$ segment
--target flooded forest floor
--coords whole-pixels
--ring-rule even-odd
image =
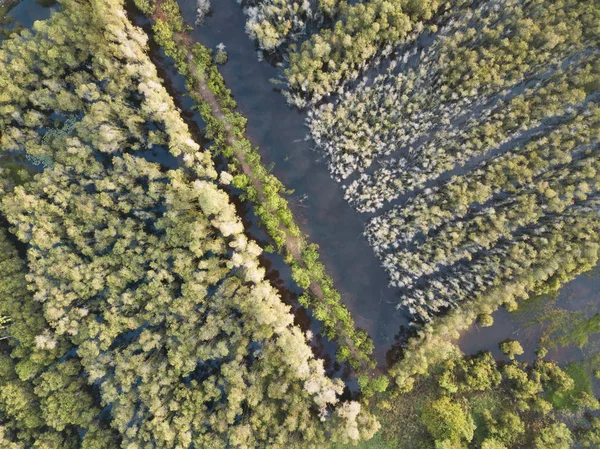
[[[362,233],[367,219],[352,209],[344,199],[342,187],[330,177],[326,166],[313,149],[313,143],[306,139],[305,115],[286,105],[285,99],[270,80],[278,78],[282,69],[258,60],[255,46],[245,33],[245,16],[236,0],[219,0],[212,3],[212,11],[201,26],[195,26],[184,45],[195,41],[213,49],[224,43],[229,61],[219,69],[237,104],[237,110],[247,118],[246,136],[258,150],[264,163],[285,186],[293,191],[288,201],[300,230],[320,247],[321,259],[358,327],[367,331],[375,343],[374,355],[381,369],[393,360],[397,348],[406,338],[409,328],[409,314],[397,308],[399,291],[388,287],[387,276]],[[475,325],[460,338],[459,346],[467,355],[490,350],[498,360],[505,357],[498,348],[498,343],[508,339],[519,339],[525,351],[518,359],[522,361],[533,360],[541,338],[550,351],[547,358],[563,365],[583,360],[588,353],[600,350],[600,337],[592,332],[586,342],[560,339],[574,319],[594,316],[600,312],[600,271],[597,267],[590,273],[581,275],[564,286],[555,297],[530,299],[516,313],[501,309],[494,313],[494,324],[486,329]],[[196,137],[202,139],[203,123],[186,92],[184,78],[177,74],[173,61],[157,48],[153,48],[153,58],[166,85]],[[294,306],[297,320],[303,328],[319,334],[319,326],[305,310],[296,304],[301,290],[293,284],[290,270],[282,257],[267,253],[262,259],[271,281],[279,290],[286,302]],[[46,19],[52,10],[32,0],[24,0],[9,12],[15,18],[11,26],[31,27],[34,21]],[[251,236],[265,246],[269,241],[248,203],[237,200],[238,209]],[[319,335],[314,342],[315,353],[327,360],[329,373],[345,376],[333,362],[335,345]],[[195,22],[196,0],[179,0],[184,19],[191,24]],[[131,19],[140,26],[149,26],[138,14]],[[597,378],[594,385],[597,394],[600,390]],[[0,0],[0,11],[6,2]]]

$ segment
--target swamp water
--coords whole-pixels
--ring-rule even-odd
[[[280,76],[282,69],[258,61],[255,45],[245,34],[245,16],[236,0],[212,1],[212,11],[203,24],[194,28],[193,38],[212,49],[223,42],[230,59],[220,70],[238,105],[239,111],[248,118],[247,136],[259,149],[265,165],[273,165],[273,173],[294,193],[289,197],[290,205],[303,231],[309,235],[311,241],[319,245],[322,258],[345,304],[353,314],[356,324],[369,332],[375,343],[375,355],[381,368],[386,365],[386,354],[393,356],[393,344],[405,338],[408,321],[408,313],[396,309],[398,291],[387,287],[387,276],[362,234],[367,216],[362,216],[353,210],[343,198],[342,187],[330,177],[325,164],[314,149],[311,141],[305,140],[308,130],[304,124],[305,115],[289,107],[270,79]],[[540,315],[528,301],[516,314],[501,309],[494,314],[494,325],[486,329],[476,325],[463,334],[459,342],[461,349],[469,355],[488,349],[498,358],[503,358],[497,344],[507,339],[519,339],[526,352],[518,360],[526,361],[534,359],[538,341],[548,327],[547,323],[535,321]],[[311,329],[315,334],[314,348],[319,356],[325,358],[329,372],[342,377],[347,375],[331,362],[336,346],[319,335],[319,327],[305,310],[297,306],[296,299],[300,292],[291,280],[290,270],[279,256],[265,253],[262,261],[270,280],[279,290],[285,302],[293,306],[297,322],[305,329]],[[561,289],[551,307],[572,311],[600,312],[600,269],[595,269],[589,274],[580,275]],[[193,102],[186,97],[183,78],[176,73],[172,63],[158,49],[152,48],[152,57],[197,141],[209,145],[202,137],[203,121],[191,109]],[[24,0],[10,12],[16,23],[28,28],[34,21],[47,19],[54,8],[43,7],[33,0]],[[249,204],[235,199],[236,192],[231,192],[250,236],[261,243],[269,243]],[[546,358],[564,364],[582,360],[585,350],[572,345],[551,350]],[[196,0],[179,0],[183,15],[190,24],[195,22]],[[141,156],[173,168],[174,161],[163,150]],[[132,20],[140,26],[148,25],[143,17],[130,11]],[[597,334],[590,337],[590,345],[598,349],[600,341]]]

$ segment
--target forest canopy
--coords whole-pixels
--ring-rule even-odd
[[[430,355],[439,350],[478,317],[490,323],[490,314],[502,305],[515,309],[518,300],[557,289],[562,283],[595,266],[600,257],[600,211],[598,194],[600,178],[599,90],[600,68],[598,62],[600,9],[597,2],[535,0],[420,2],[383,0],[340,5],[332,22],[316,30],[307,28],[301,44],[280,48],[287,56],[283,77],[288,89],[284,93],[292,105],[307,109],[307,122],[311,136],[326,160],[332,177],[342,185],[347,202],[366,217],[365,235],[399,294],[399,306],[409,311],[416,323],[433,322],[421,329],[422,341],[429,337]],[[409,351],[405,366],[421,365],[420,357]],[[255,16],[249,15],[248,26],[256,28]],[[261,1],[262,8],[267,9],[270,1]]]
[[[599,9],[597,0],[237,0],[60,0],[47,19],[24,31],[16,22],[0,39],[0,449],[376,448],[381,449],[586,449],[599,447],[600,313],[594,291],[576,306],[561,286],[597,265],[600,255],[600,118]],[[301,146],[286,125],[286,115],[305,118],[309,135]],[[339,254],[371,255],[369,245],[381,264],[346,265]],[[323,202],[290,190],[314,181]],[[268,109],[280,91],[295,110]],[[370,244],[354,252],[336,251],[339,243],[360,246],[351,236]],[[321,229],[320,219],[339,210],[337,199],[347,211]],[[253,75],[278,73],[277,90]],[[374,283],[369,273],[389,276],[389,291]],[[382,316],[381,311],[398,312],[403,326]],[[319,334],[305,330],[305,308]],[[323,244],[333,226],[343,238]],[[342,286],[356,275],[358,291]],[[251,96],[238,87],[256,84]],[[235,42],[246,32],[254,42]],[[264,58],[274,66],[255,69]],[[336,228],[349,217],[348,230]],[[252,59],[239,55],[248,48]]]
[[[226,193],[220,189],[210,154],[195,142],[147,55],[147,36],[129,22],[120,1],[63,1],[62,12],[3,42],[0,51],[0,161],[2,165],[2,213],[14,237],[2,230],[1,316],[8,317],[7,338],[2,340],[1,433],[3,447],[83,448],[268,447],[321,447],[324,439],[355,440],[378,429],[376,421],[355,402],[339,402],[344,383],[326,377],[322,360],[315,359],[305,337],[259,265],[260,247],[245,236],[243,225]],[[22,261],[14,246],[26,248],[26,258]],[[171,168],[164,161],[176,160],[178,168]]]

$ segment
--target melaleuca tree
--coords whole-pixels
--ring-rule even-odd
[[[346,5],[345,0],[307,0],[303,1],[291,0],[267,0],[251,1],[243,0],[244,11],[247,16],[246,31],[250,37],[257,40],[260,48],[269,52],[275,51],[285,44],[295,41],[306,32],[308,26],[318,26],[324,19],[333,17],[337,14],[340,8]]]
[[[469,442],[473,439],[475,426],[471,418],[459,403],[451,401],[449,397],[444,396],[439,399],[430,403],[424,408],[421,419],[436,442],[436,446],[443,445],[454,444],[464,442]]]
[[[403,288],[401,304],[420,320],[458,306],[460,301],[477,298],[475,292],[501,282],[500,271],[487,270],[476,256],[490,250],[499,264],[505,251],[495,246],[500,242],[517,240],[520,234],[552,214],[567,214],[574,205],[590,209],[596,208],[598,144],[597,65],[597,10],[589,4],[571,0],[556,2],[539,1],[527,2],[510,1],[500,9],[493,0],[471,4],[456,3],[439,21],[440,28],[418,33],[433,40],[422,48],[419,38],[396,49],[400,57],[380,65],[381,71],[339,90],[338,95],[309,111],[308,123],[317,146],[327,155],[332,176],[340,182],[358,172],[344,187],[346,199],[359,211],[380,214],[371,219],[364,232],[390,277],[390,284]],[[292,83],[298,82],[298,99],[316,94],[317,100],[335,89],[325,85],[344,81],[328,79],[339,69],[337,47],[343,39],[322,40],[323,35],[333,36],[346,26],[357,26],[358,22],[340,23],[304,44],[304,52],[293,56],[288,74]],[[292,70],[300,60],[308,77],[318,67],[324,68],[314,89]],[[440,185],[433,184],[442,176],[463,167],[467,173]],[[582,253],[579,266],[591,266],[597,258],[593,250]],[[374,5],[355,5],[365,19]],[[489,304],[479,304],[483,316],[495,309]],[[410,17],[427,16],[428,4]],[[406,204],[392,204],[388,203],[408,197]],[[515,307],[513,298],[504,304]],[[370,56],[363,56],[365,67]]]
[[[535,449],[567,449],[572,447],[573,441],[572,435],[567,426],[563,423],[556,423],[542,429],[539,436],[535,437],[534,446]]]
[[[388,414],[383,432],[384,439],[408,440],[411,448],[426,444],[437,447],[480,447],[514,449],[524,447],[534,447],[542,442],[549,444],[564,444],[564,439],[571,435],[571,444],[586,442],[584,429],[590,431],[593,437],[594,418],[584,413],[585,409],[577,406],[568,410],[554,411],[552,402],[546,400],[559,391],[575,393],[573,380],[566,371],[555,364],[538,360],[532,363],[504,362],[495,360],[491,353],[487,352],[473,356],[459,355],[436,365],[429,375],[418,378],[415,390],[398,396],[386,406]],[[571,428],[576,421],[583,431],[563,433],[564,423],[569,423]],[[408,416],[402,416],[406,410]]]
[[[314,97],[317,102],[307,116],[313,139],[327,157],[331,176],[344,184],[345,197],[358,211],[374,214],[364,232],[390,277],[390,285],[401,288],[401,304],[419,321],[435,320],[432,325],[423,327],[400,363],[397,380],[401,388],[410,388],[413,374],[426,372],[429,364],[455,353],[450,341],[477,317],[486,317],[502,304],[514,310],[518,300],[540,291],[550,291],[598,261],[597,238],[590,234],[576,236],[577,248],[572,252],[574,240],[561,234],[560,227],[576,224],[580,230],[597,224],[598,151],[597,56],[597,7],[572,0],[553,2],[541,0],[529,2],[510,1],[498,9],[496,2],[456,3],[436,20],[440,27],[417,32],[391,51],[398,52],[394,61],[382,59],[376,70],[356,82],[346,83],[345,75],[336,79],[334,73],[360,73],[349,65],[339,66],[337,33],[347,24],[338,23],[333,31],[324,31],[305,44],[303,53],[294,55],[287,73],[292,84],[297,82],[295,99],[300,105]],[[363,11],[366,18],[368,5],[358,5],[353,11]],[[369,67],[370,56],[363,56],[361,67]],[[313,84],[307,79],[317,72],[320,79]],[[531,235],[539,244],[524,243]],[[434,319],[440,314],[449,314],[447,320]],[[545,225],[556,228],[551,237]],[[440,180],[454,174],[448,183]],[[296,72],[301,61],[303,74]]]
[[[547,134],[534,138],[525,145],[490,160],[483,166],[471,171],[463,176],[456,176],[432,189],[427,189],[407,201],[402,208],[394,208],[372,220],[367,226],[365,234],[374,248],[389,248],[389,242],[399,241],[403,243],[409,242],[420,232],[427,233],[448,221],[462,219],[469,210],[472,203],[484,204],[494,197],[494,192],[501,191],[508,194],[516,191],[557,166],[566,165],[587,151],[588,146],[594,143],[594,130],[600,117],[600,110],[596,103],[591,103],[588,113],[577,114]]]
[[[308,102],[316,102],[326,96],[336,92],[337,88],[346,81],[357,77],[359,73],[373,57],[383,50],[389,54],[392,47],[404,41],[419,22],[431,19],[440,6],[438,1],[415,2],[400,0],[376,0],[366,3],[359,3],[342,8],[339,19],[331,29],[323,29],[289,53],[289,66],[285,72],[291,93],[288,97],[289,101],[299,107],[303,107]]]
[[[7,329],[7,338],[1,342],[0,367],[0,407],[3,428],[1,440],[3,445],[22,445],[43,448],[76,448],[81,446],[80,432],[85,433],[87,428],[106,426],[97,417],[100,411],[95,404],[97,397],[87,383],[80,361],[74,354],[74,348],[67,340],[55,336],[45,319],[39,303],[34,300],[28,289],[25,263],[20,258],[4,230],[0,230],[0,310],[11,317]],[[118,440],[115,434],[103,430],[107,448],[117,446]]]
[[[34,391],[40,398],[40,409],[58,430],[63,424],[87,429],[81,446],[95,449],[110,440],[110,433],[97,421],[102,406],[108,410],[110,425],[125,447],[151,448],[200,447],[322,447],[329,434],[340,440],[353,441],[373,435],[379,425],[359,403],[345,403],[336,408],[344,384],[326,377],[322,361],[315,358],[290,313],[264,275],[257,259],[262,249],[244,235],[243,226],[225,192],[218,189],[210,154],[195,143],[146,55],[146,37],[129,23],[119,0],[86,2],[64,1],[64,11],[2,48],[0,86],[10,86],[11,95],[0,96],[0,126],[3,148],[53,160],[43,171],[23,185],[4,185],[2,208],[16,236],[28,246],[28,280],[47,325],[35,341],[41,347],[51,351],[63,341],[77,346],[77,357],[45,371]],[[140,152],[155,145],[181,159],[181,167],[174,170],[147,161]],[[74,401],[74,389],[90,384],[100,393],[100,403]],[[24,67],[43,67],[32,76],[14,77],[28,71]],[[42,133],[56,119],[61,132]],[[46,401],[46,397],[64,398],[60,403]],[[23,59],[12,69],[16,57]],[[48,48],[48,55],[36,52]]]

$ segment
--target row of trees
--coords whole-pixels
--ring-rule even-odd
[[[175,448],[180,447],[322,447],[326,439],[357,440],[374,432],[379,424],[355,402],[338,402],[344,383],[326,377],[322,360],[315,359],[303,333],[293,324],[294,318],[267,280],[258,260],[261,249],[247,237],[227,194],[219,189],[210,154],[194,142],[146,54],[146,36],[128,22],[121,0],[63,1],[63,11],[3,44],[0,50],[0,129],[3,151],[51,158],[53,163],[22,185],[3,180],[1,210],[16,237],[27,246],[27,274],[20,274],[21,295],[3,303],[0,315],[14,317],[9,342],[18,349],[4,357],[7,375],[2,377],[0,400],[3,445],[29,446],[32,437],[36,448],[99,447]],[[178,158],[181,167],[173,170],[142,157],[150,147]],[[44,140],[45,131],[75,115],[78,121],[65,132]],[[14,289],[13,278],[1,276],[0,291]],[[34,324],[28,325],[19,308],[37,313]],[[12,256],[7,267],[23,268]],[[25,294],[25,283],[33,294]]]
[[[256,213],[276,246],[292,269],[292,278],[305,291],[298,300],[302,305],[311,308],[315,317],[324,324],[324,333],[338,344],[337,360],[348,361],[355,370],[371,366],[375,363],[370,356],[373,350],[373,343],[365,332],[357,329],[349,310],[341,303],[341,298],[319,257],[318,246],[309,243],[309,237],[302,234],[289,207],[284,186],[263,164],[258,150],[244,137],[246,120],[242,115],[235,111],[236,104],[221,75],[211,61],[210,51],[198,43],[190,45],[190,37],[183,33],[185,26],[175,0],[164,1],[159,4],[138,0],[136,5],[155,20],[154,29],[156,40],[175,61],[179,72],[186,77],[187,88],[207,126],[206,133],[214,142],[211,148],[231,160],[230,169],[233,175],[230,181],[233,186],[242,190],[244,198],[254,202]],[[158,5],[162,14],[156,14]],[[379,390],[383,383],[377,383]]]
[[[371,1],[340,8],[338,20],[331,28],[321,30],[289,53],[289,65],[285,71],[290,89],[288,99],[299,107],[311,104],[308,121],[312,137],[328,159],[331,175],[341,182],[354,174],[353,180],[345,188],[345,197],[359,212],[378,213],[386,204],[434,183],[442,174],[469,164],[476,169],[425,191],[368,222],[365,233],[395,284],[407,288],[401,302],[417,316],[425,319],[470,300],[465,310],[453,309],[437,330],[426,325],[410,347],[397,379],[401,386],[409,384],[411,376],[429,363],[425,354],[450,354],[453,347],[441,341],[503,303],[513,306],[516,300],[544,287],[556,288],[558,283],[594,264],[598,257],[596,236],[583,230],[598,226],[598,123],[598,10],[591,2],[537,0],[500,2],[489,0],[479,2],[455,1],[441,7],[435,2]],[[382,74],[353,83],[362,72],[380,61]],[[425,31],[420,21],[438,24]],[[568,261],[560,268],[553,258]],[[562,232],[569,225],[573,234]]]
[[[571,244],[583,245],[579,256],[586,266],[594,264],[599,258],[597,236],[587,231],[598,227],[598,194],[596,190],[588,199],[580,202],[563,213],[549,213],[533,225],[520,228],[507,238],[501,240],[490,249],[484,247],[477,253],[468,255],[465,260],[456,261],[446,269],[426,278],[424,283],[413,287],[402,296],[402,304],[407,305],[413,314],[428,318],[432,312],[438,312],[467,300],[477,300],[494,286],[509,281],[518,275],[529,270],[531,276],[547,279],[544,271],[535,271],[536,264],[545,262],[549,254],[558,260],[566,259],[571,249]],[[569,226],[574,235],[564,229]]]
[[[600,122],[600,108],[593,102],[588,111],[574,116],[548,133],[536,136],[526,143],[489,160],[480,167],[462,176],[455,176],[446,182],[424,191],[410,198],[400,207],[396,207],[372,220],[367,224],[365,234],[376,252],[387,251],[394,246],[408,243],[421,233],[425,235],[450,220],[459,220],[467,214],[472,203],[484,205],[491,201],[497,194],[509,195],[542,176],[550,170],[570,164],[574,159],[593,149],[596,138],[595,130]]]
[[[518,299],[540,290],[551,289],[598,261],[598,241],[592,230],[598,226],[598,62],[598,9],[592,2],[535,0],[502,2],[487,0],[479,2],[453,1],[441,6],[436,2],[372,1],[341,7],[336,24],[317,33],[289,53],[289,65],[285,71],[290,91],[285,94],[297,107],[312,106],[307,119],[314,141],[327,157],[332,176],[341,182],[353,175],[353,179],[345,188],[345,197],[359,212],[378,213],[391,201],[431,186],[367,224],[365,234],[392,278],[392,283],[407,288],[402,301],[415,315],[427,320],[440,311],[449,312],[435,325],[424,325],[405,351],[406,358],[393,369],[399,387],[409,389],[415,373],[424,373],[430,364],[456,351],[450,341],[478,316],[489,323],[489,314],[502,304],[513,307]],[[469,164],[476,169],[438,186],[432,186],[440,176]],[[355,83],[362,72],[375,65],[385,73]]]
[[[345,187],[345,196],[360,212],[376,212],[395,199],[427,186],[449,170],[492,156],[472,173],[454,177],[449,183],[426,190],[368,223],[365,233],[391,278],[392,285],[408,288],[400,302],[422,320],[481,294],[501,282],[515,249],[526,244],[519,239],[547,221],[573,220],[596,221],[598,137],[597,130],[598,96],[597,29],[588,21],[598,13],[582,2],[566,1],[544,5],[544,1],[510,2],[505,9],[491,1],[464,8],[456,8],[430,45],[415,53],[420,42],[406,46],[406,58],[391,63],[386,74],[377,76],[372,83],[366,79],[331,103],[309,113],[309,125],[316,142],[329,156],[331,174],[341,181],[357,171],[364,172]],[[581,257],[585,267],[598,256],[593,252]],[[366,171],[377,159],[382,164],[371,171]],[[557,35],[558,30],[569,28],[569,32]],[[530,259],[539,253],[531,248]]]
[[[423,276],[431,276],[448,266],[461,260],[469,261],[473,254],[495,247],[499,240],[511,239],[513,233],[520,229],[533,225],[549,213],[561,213],[576,203],[585,202],[590,195],[595,195],[600,189],[600,171],[599,152],[594,152],[566,168],[551,171],[524,188],[505,199],[497,200],[459,221],[447,221],[438,228],[423,243],[417,242],[409,248],[402,248],[382,256],[384,267],[395,267],[392,283],[397,286],[406,287],[411,285]]]
[[[439,11],[441,2],[434,0],[417,1],[411,0],[374,0],[367,2],[361,2],[341,8],[337,22],[330,28],[325,28],[288,53],[289,66],[284,70],[289,90],[287,94],[288,101],[299,108],[315,103],[335,93],[348,81],[356,79],[364,69],[368,67],[374,57],[380,53],[389,55],[394,47],[408,39],[412,31],[422,29],[421,22],[430,20]],[[466,0],[453,0],[448,4],[461,3]]]
[[[406,357],[389,370],[401,390],[411,390],[417,377],[427,373],[431,366],[456,354],[458,350],[453,341],[478,318],[486,317],[502,305],[513,311],[518,305],[518,301],[540,294],[554,292],[565,282],[577,275],[593,268],[600,258],[600,247],[597,231],[599,225],[598,212],[598,198],[568,215],[554,216],[540,223],[537,227],[524,232],[514,242],[506,242],[495,250],[476,258],[468,265],[457,264],[451,272],[447,272],[445,277],[432,282],[421,291],[413,291],[418,301],[425,300],[425,308],[435,303],[435,294],[444,295],[454,301],[468,300],[420,327],[415,337],[408,342],[405,349]],[[447,301],[439,305],[446,309]]]
[[[402,223],[400,206],[396,206],[393,211],[374,219],[366,230],[394,284],[403,285],[409,284],[422,275],[433,275],[431,282],[440,282],[434,275],[440,268],[437,264],[449,263],[467,266],[461,273],[468,271],[472,255],[493,247],[499,239],[513,240],[512,234],[520,228],[532,225],[553,210],[557,214],[574,202],[576,196],[586,197],[598,191],[595,185],[598,137],[595,126],[597,106],[585,98],[593,98],[595,91],[591,82],[597,69],[583,60],[584,65],[572,72],[568,68],[564,74],[557,72],[557,79],[538,91],[526,92],[523,98],[515,97],[510,103],[505,114],[501,108],[489,121],[464,131],[465,140],[453,141],[451,137],[446,142],[448,153],[437,151],[435,144],[429,145],[436,157],[428,157],[427,172],[435,175],[451,168],[458,158],[465,161],[471,156],[488,153],[489,149],[499,145],[512,133],[514,139],[523,128],[537,125],[550,114],[557,114],[558,121],[563,120],[564,102],[580,103],[573,112],[566,110],[566,123],[550,133],[547,127],[538,127],[543,133],[532,143],[484,166],[473,176],[467,173],[464,182],[453,181],[449,188],[460,186],[458,190],[437,189],[443,193],[425,191],[410,204],[430,204],[434,217],[439,212],[445,194],[451,192],[458,197],[450,204],[461,204],[462,208],[453,211],[445,217],[442,210],[433,220],[435,227],[428,226],[427,212],[411,219],[409,223],[422,222],[424,243],[411,243],[410,235],[419,239],[408,223]],[[523,186],[516,188],[509,180],[500,178],[505,185],[485,184],[480,189],[481,172],[492,174],[508,162],[513,155],[521,155],[525,160],[532,159],[531,167],[539,160],[539,145],[548,145],[547,135],[553,142],[570,150],[566,162],[531,179],[533,196],[521,197]],[[401,185],[411,184],[415,170],[398,168],[396,173],[403,178],[388,178],[388,183],[376,185],[386,199],[395,198],[404,190]],[[428,294],[418,290],[416,299],[411,293],[402,300],[406,303],[424,303]],[[437,312],[445,301],[442,290],[435,293],[436,306],[431,309]],[[407,235],[396,239],[398,229],[409,230]],[[557,134],[572,131],[572,136],[556,139]],[[470,184],[477,192],[465,192],[465,187]],[[457,243],[456,239],[463,241],[467,248]],[[579,113],[581,118],[572,117],[572,113]],[[444,165],[445,160],[453,160],[449,165]],[[403,240],[408,249],[401,249]],[[419,182],[423,183],[430,178],[425,177]],[[583,157],[587,162],[576,162]],[[588,193],[582,194],[581,187]],[[393,194],[395,186],[399,191]],[[405,213],[410,214],[410,206]],[[461,279],[453,279],[460,284]],[[513,210],[507,215],[504,211]]]
[[[505,103],[501,102],[469,120],[460,127],[435,131],[427,142],[409,151],[408,155],[386,160],[370,176],[365,174],[346,187],[345,196],[360,212],[373,212],[401,195],[421,188],[444,173],[462,166],[473,160],[502,152],[504,148],[519,144],[524,133],[535,134],[541,128],[549,132],[548,125],[581,110],[586,110],[596,93],[596,86],[589,82],[597,77],[600,67],[591,64],[596,56],[590,56],[582,59],[578,64],[557,72],[543,83],[534,88],[528,89]]]
[[[394,60],[385,72],[372,80],[364,79],[356,86],[346,90],[337,100],[310,111],[308,123],[314,139],[328,157],[332,175],[344,179],[355,171],[364,171],[381,155],[391,154],[406,147],[417,147],[421,139],[440,129],[450,133],[455,125],[461,127],[469,117],[477,116],[497,97],[507,100],[525,86],[531,88],[541,83],[548,73],[577,54],[586,53],[593,49],[597,40],[592,23],[599,19],[597,11],[592,5],[575,1],[555,2],[546,6],[543,1],[522,3],[514,0],[499,8],[494,1],[479,2],[479,7],[459,9],[446,26],[433,36],[431,44],[417,42],[402,49],[403,58]],[[570,31],[556,37],[557,29]]]

